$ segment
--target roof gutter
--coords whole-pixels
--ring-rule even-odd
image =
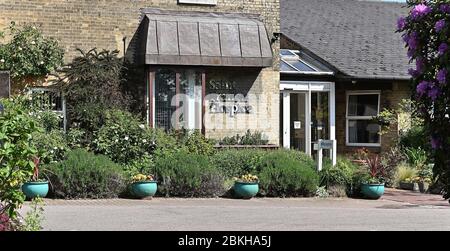
[[[407,81],[411,80],[411,77],[403,76],[398,76],[378,75],[362,75],[354,76],[344,75],[340,75],[336,77],[341,80],[366,80],[368,79],[373,80],[377,80],[396,81]]]

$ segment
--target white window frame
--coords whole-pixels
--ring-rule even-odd
[[[350,146],[371,147],[381,147],[381,134],[379,138],[379,143],[350,143],[349,140],[349,120],[372,120],[374,116],[349,116],[348,110],[349,106],[349,97],[353,95],[378,95],[378,99],[377,116],[380,112],[381,91],[379,90],[367,90],[363,91],[347,91],[346,94],[346,146]]]
[[[63,127],[63,131],[66,132],[67,130],[67,114],[66,110],[67,110],[65,97],[63,96],[61,91],[55,89],[50,87],[30,87],[28,90],[28,94],[31,95],[32,95],[37,92],[52,92],[59,93],[59,94],[61,97],[61,102],[62,102],[61,106],[61,110],[53,110],[54,113],[58,115],[62,116]]]

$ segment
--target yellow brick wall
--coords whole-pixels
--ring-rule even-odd
[[[19,24],[34,24],[41,27],[45,35],[52,36],[59,40],[65,51],[65,61],[68,62],[78,55],[76,48],[87,50],[94,48],[111,50],[118,49],[123,56],[123,38],[127,37],[125,46],[129,49],[129,43],[136,33],[140,20],[142,8],[158,8],[169,10],[225,12],[259,14],[267,29],[270,38],[274,32],[279,32],[279,0],[218,0],[217,6],[180,5],[177,0],[26,0],[0,0],[0,30],[4,29],[13,21]],[[248,93],[270,97],[274,96],[274,100],[268,98],[254,102],[250,105],[259,107],[257,112],[248,115],[240,114],[231,121],[239,125],[245,124],[250,128],[259,128],[258,122],[264,124],[264,134],[268,136],[271,143],[278,144],[279,140],[279,104],[277,99],[279,91],[278,56],[279,42],[272,45],[275,58],[273,67],[264,69],[260,72]],[[233,136],[237,133],[243,134],[246,130],[207,130],[207,136],[218,138],[226,136]],[[144,83],[136,87],[142,92]],[[131,52],[127,50],[127,56]]]

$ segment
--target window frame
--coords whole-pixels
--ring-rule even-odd
[[[361,95],[378,95],[378,101],[377,114],[378,116],[380,112],[381,100],[381,90],[365,90],[363,91],[347,91],[346,94],[346,129],[345,127],[346,135],[346,146],[350,146],[371,147],[381,147],[381,134],[379,137],[379,142],[377,143],[353,143],[349,142],[349,121],[352,120],[372,120],[374,116],[349,116],[349,98],[350,96]]]

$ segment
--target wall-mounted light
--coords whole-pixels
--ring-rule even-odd
[[[281,33],[275,32],[274,31],[273,36],[271,39],[271,44],[272,44],[279,40],[281,36]]]

